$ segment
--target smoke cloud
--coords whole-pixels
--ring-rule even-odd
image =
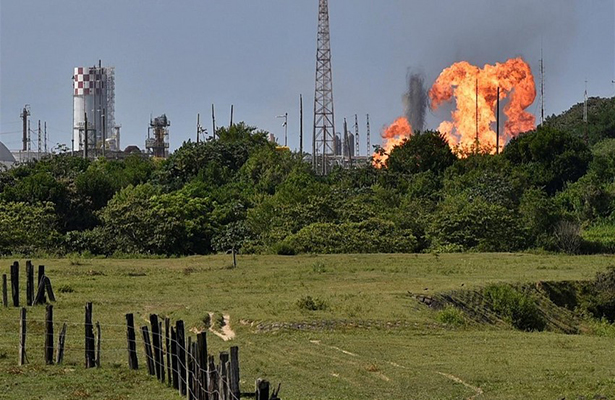
[[[407,91],[403,97],[406,118],[414,130],[423,131],[425,127],[425,115],[428,104],[428,98],[427,91],[425,87],[425,80],[423,74],[409,69],[407,76]]]

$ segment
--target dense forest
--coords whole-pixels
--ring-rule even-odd
[[[338,169],[324,177],[316,175],[298,153],[280,150],[266,140],[267,133],[242,123],[218,130],[218,139],[199,143],[186,142],[166,160],[147,159],[136,155],[121,161],[103,159],[89,160],[62,154],[0,172],[0,254],[169,255],[205,254],[233,249],[245,252],[286,254],[317,253],[505,251],[541,250],[574,253],[615,252],[615,99],[591,98],[588,125],[583,124],[581,104],[558,116],[549,117],[543,125],[512,140],[500,155],[475,154],[458,159],[438,132],[427,131],[417,134],[392,151],[385,168]]]

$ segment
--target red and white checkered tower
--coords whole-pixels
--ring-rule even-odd
[[[102,67],[99,61],[99,66],[87,67],[78,67],[74,68],[73,85],[73,103],[74,107],[73,128],[73,150],[82,152],[85,142],[85,134],[88,133],[88,154],[95,155],[101,153],[105,150],[117,151],[119,147],[119,127],[115,122],[115,100],[114,67]],[[88,122],[87,131],[85,127],[86,113]]]

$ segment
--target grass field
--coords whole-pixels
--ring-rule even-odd
[[[0,399],[178,399],[178,394],[148,377],[145,370],[128,371],[124,313],[133,312],[139,325],[146,324],[149,312],[186,321],[186,327],[201,329],[207,313],[228,314],[237,337],[230,343],[208,334],[210,353],[225,350],[232,344],[240,347],[242,391],[251,391],[258,376],[283,385],[280,395],[283,399],[549,399],[603,396],[615,398],[615,339],[584,334],[524,333],[505,326],[468,325],[455,328],[438,323],[437,312],[417,302],[408,292],[426,294],[482,286],[494,282],[527,282],[589,279],[615,262],[612,256],[576,256],[516,254],[447,254],[439,255],[352,255],[326,256],[240,256],[238,269],[229,269],[230,255],[173,259],[87,259],[33,260],[36,265],[45,264],[58,298],[54,310],[57,332],[62,322],[69,322],[65,365],[45,366],[43,360],[43,331],[44,307],[28,308],[28,364],[24,367],[17,367],[19,309],[0,307]],[[102,325],[102,369],[83,370],[83,311],[86,301],[93,301],[94,319]],[[310,296],[325,309],[313,311],[298,307],[298,301]],[[10,259],[0,260],[1,273],[8,273]],[[142,341],[138,338],[139,362],[143,365]],[[25,279],[22,268],[22,302],[25,302]]]

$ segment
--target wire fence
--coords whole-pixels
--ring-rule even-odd
[[[143,339],[137,339],[133,314],[126,314],[127,324],[104,324],[88,322],[87,315],[84,322],[53,322],[53,305],[46,305],[46,318],[28,318],[24,307],[16,324],[4,325],[5,329],[10,328],[15,331],[0,331],[0,353],[9,349],[12,354],[17,350],[19,363],[26,364],[38,361],[39,354],[45,354],[45,364],[63,363],[64,359],[60,354],[70,354],[73,364],[79,354],[84,355],[86,368],[101,365],[101,358],[107,358],[115,364],[128,361],[129,368],[138,369],[138,347],[142,346],[142,360],[146,361],[148,373],[167,385],[177,390],[180,395],[190,400],[238,400],[242,397],[251,397],[261,400],[278,399],[279,387],[270,394],[269,381],[257,379],[254,392],[240,392],[240,386],[238,346],[232,346],[229,351],[220,351],[218,364],[213,356],[207,353],[206,331],[198,332],[196,338],[184,335],[183,320],[171,325],[169,318],[160,319],[154,314],[150,315],[150,322],[140,327]],[[95,355],[91,364],[87,361],[93,351]],[[91,339],[90,336],[95,329],[96,333]],[[123,340],[119,335],[127,335]],[[130,358],[134,356],[134,364]],[[163,320],[165,329],[163,334]]]

